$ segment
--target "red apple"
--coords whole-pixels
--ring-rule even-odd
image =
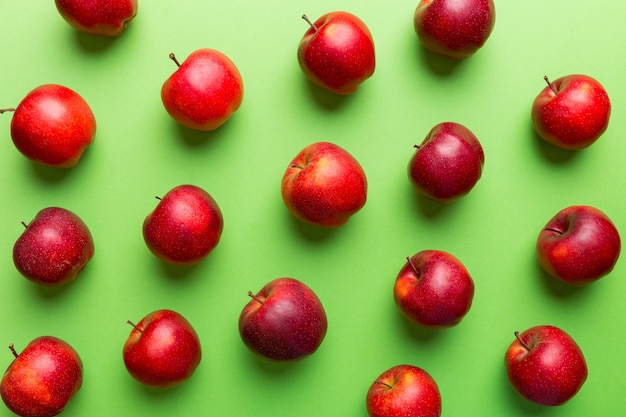
[[[474,283],[469,273],[463,264],[453,255],[444,251],[432,250],[424,250],[407,259],[407,263],[400,271],[396,279],[394,287],[394,297],[396,304],[402,313],[413,322],[428,327],[449,327],[458,324],[468,312],[472,304],[474,293]]]
[[[521,334],[515,332],[516,338],[506,351],[505,360],[506,371],[510,382],[514,389],[523,397],[531,401],[542,405],[551,406],[561,405],[571,399],[581,388],[587,378],[588,372],[586,362],[581,350],[575,341],[565,331],[553,326],[543,325],[530,328]]]
[[[201,188],[193,185],[180,185],[169,191],[159,202],[154,210],[147,215],[143,224],[143,234],[146,245],[161,260],[172,265],[189,266],[196,264],[206,258],[219,242],[223,229],[223,217],[219,207],[211,195]]]
[[[13,261],[18,271],[26,278],[36,283],[51,286],[63,285],[75,280],[94,255],[94,244],[92,236],[86,224],[74,213],[66,209],[55,207],[50,207],[39,211],[14,244],[13,251]]]
[[[618,231],[612,221],[601,211],[593,207],[585,206],[570,206],[560,211],[550,220],[539,234],[536,245],[537,256],[540,264],[544,270],[554,277],[566,283],[574,285],[582,285],[590,283],[599,279],[612,271],[619,257],[621,249],[621,241]]]
[[[370,417],[440,417],[442,408],[440,391],[434,379],[424,370],[418,367],[410,365],[397,365],[382,373],[370,387],[366,397],[366,407]]]
[[[76,92],[66,87],[53,84],[46,84],[36,88],[26,95],[16,108],[2,109],[0,113],[14,111],[11,124],[11,134],[14,144],[21,153],[33,162],[54,167],[67,168],[76,166],[84,151],[94,140],[96,128],[95,117],[86,101]]]
[[[493,30],[495,23],[495,9],[493,0],[420,0],[414,14],[414,28],[419,39],[425,48],[437,54],[454,59],[464,59],[469,57],[484,45]]]
[[[33,339],[19,355],[11,345],[9,346],[15,358],[5,372],[0,383],[0,395],[8,408],[17,415],[25,417],[50,417],[60,414],[82,385],[82,375],[83,365],[78,353],[67,343],[55,337],[45,336]]]
[[[252,298],[243,309],[239,318],[239,332],[244,343],[251,351],[265,358],[277,361],[289,361],[302,359],[314,353],[320,346],[327,332],[327,319],[325,311],[317,295],[305,284],[295,279],[289,278],[279,278],[267,283],[255,296],[251,291],[247,294]]]
[[[243,99],[243,80],[235,64],[225,55],[217,50],[205,48],[194,51],[181,65],[172,53],[169,57],[178,65],[178,69],[164,82],[161,91],[163,105],[172,118],[184,126],[193,129],[205,131],[215,130],[227,121],[240,106]]]
[[[365,204],[367,197],[367,179],[361,166],[353,156],[342,148],[334,144],[326,142],[318,142],[304,148],[290,163],[283,176],[281,189],[283,201],[290,212],[299,220],[322,227],[337,227],[346,223],[350,217],[360,210]]]
[[[415,145],[416,151],[408,164],[408,177],[414,189],[421,195],[436,201],[447,203],[466,195],[476,184],[481,177],[484,164],[484,154],[481,144],[473,133],[463,125],[452,122],[444,122],[433,127],[420,145]]]
[[[193,374],[200,363],[202,354],[200,342],[197,333],[189,322],[179,313],[169,310],[158,310],[149,314],[136,324],[129,321],[133,328],[123,348],[123,357],[124,363],[130,375],[142,384],[159,388],[168,388],[179,384],[189,379]]]
[[[538,95],[533,102],[531,115],[533,127],[538,135],[547,142],[555,146],[566,149],[575,150],[586,148],[592,144],[604,133],[608,126],[611,110],[611,104],[607,92],[599,82],[590,76],[577,74],[560,77],[553,82],[549,81],[548,76],[544,77],[548,84]]]
[[[316,85],[338,94],[352,94],[356,92],[361,83],[373,75],[375,68],[375,52],[373,38],[368,28],[362,20],[352,14],[345,12],[338,11],[325,14],[312,23],[305,14],[303,18],[309,23],[310,27],[305,33],[298,46],[298,62],[305,76]]]
[[[138,0],[55,0],[57,9],[61,16],[73,27],[82,32],[94,35],[109,36],[117,36],[121,34],[129,23],[137,15],[138,4]]]

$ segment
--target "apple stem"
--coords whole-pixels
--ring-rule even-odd
[[[21,223],[26,229],[28,226],[23,220]]]
[[[420,149],[420,145],[414,145],[415,150],[416,149]]]
[[[127,323],[128,324],[132,326],[133,328],[141,333],[143,333],[143,330],[141,329],[130,320],[128,320]]]
[[[546,76],[545,74],[544,79],[553,92],[556,94],[558,93],[558,91],[550,81],[547,75]]]
[[[261,304],[263,304],[263,301],[258,298],[250,291],[248,291],[248,296],[250,297]]]
[[[313,29],[315,33],[316,31],[317,33],[318,29],[311,21],[305,13],[303,16],[302,14],[302,19],[304,19]]]
[[[161,197],[157,196],[155,196],[156,199],[160,201],[162,200]]]
[[[0,109],[0,114],[2,114],[6,112],[13,112],[17,109],[15,108],[7,108],[3,109]]]
[[[529,346],[521,340],[520,334],[519,331],[515,331],[514,334],[516,338],[523,347],[528,351],[530,351],[531,350]]]
[[[13,343],[12,342],[9,346],[9,348],[13,355],[17,358],[19,356],[14,347]]]
[[[170,53],[169,56],[170,59],[174,61],[174,62],[179,68],[181,65],[175,56],[175,54],[174,53]]]
[[[415,264],[410,257],[406,257],[408,263],[412,270],[414,271],[418,278],[420,277],[420,273],[418,268],[417,268]]]
[[[390,389],[394,388],[390,385],[382,381],[378,380],[376,380],[375,383],[378,384],[382,385],[389,389]]]
[[[550,231],[557,233],[561,235],[564,234],[563,231],[552,228],[546,228],[543,230]]]
[[[291,166],[290,164],[290,168],[294,168],[303,169],[305,168],[300,165],[296,164],[292,164]]]

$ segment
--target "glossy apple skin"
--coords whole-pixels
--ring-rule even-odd
[[[394,299],[398,308],[412,322],[427,327],[450,327],[458,324],[469,311],[472,304],[475,289],[473,280],[465,267],[456,257],[449,253],[437,250],[423,250],[410,257],[404,267],[400,270],[394,285]]]
[[[302,359],[311,355],[319,348],[327,332],[327,318],[323,305],[315,293],[307,285],[293,278],[279,278],[267,283],[255,296],[250,292],[251,299],[242,310],[239,319],[239,331],[243,342],[251,351],[265,358],[275,361],[293,361]]]
[[[363,82],[372,76],[376,66],[374,41],[371,32],[362,20],[350,13],[341,11],[326,13],[316,20],[313,24],[305,33],[299,44],[297,56],[300,67],[307,78],[316,85],[338,94],[347,95],[355,93]]]
[[[366,397],[366,407],[370,417],[440,417],[442,408],[442,403],[439,389],[435,381],[429,373],[418,367],[410,365],[397,365],[382,373],[370,387]]]
[[[197,264],[207,257],[219,243],[223,229],[224,222],[222,213],[217,203],[209,193],[197,186],[185,184],[176,187],[169,191],[159,202],[154,210],[146,216],[143,225],[143,231],[144,241],[153,254],[166,263],[179,266],[189,266]]]
[[[138,8],[138,0],[55,0],[57,9],[60,14],[71,26],[80,31],[91,35],[108,36],[119,36],[124,30],[132,19],[136,16]]]
[[[555,406],[562,405],[573,397],[581,388],[586,380],[588,373],[586,361],[580,348],[570,335],[555,326],[541,325],[529,329],[520,334],[511,344],[505,353],[505,364],[507,375],[512,386],[521,396],[535,403],[548,406]]]
[[[452,122],[446,122],[435,125],[429,132],[422,143],[416,147],[416,151],[408,163],[408,176],[410,182],[417,193],[430,199],[443,203],[448,203],[468,194],[481,178],[485,159],[483,148],[475,135],[467,128],[460,124]]]
[[[83,364],[77,352],[66,342],[53,336],[42,336],[31,341],[9,366],[5,372],[0,383],[0,395],[8,408],[17,415],[27,417],[47,417],[59,415],[82,386]]]
[[[471,56],[484,45],[491,34],[495,24],[495,8],[493,0],[421,0],[414,13],[414,28],[418,38],[424,47],[434,53],[453,59],[465,59]]]
[[[200,341],[197,333],[188,320],[180,314],[171,310],[157,310],[147,315],[133,327],[123,349],[123,357],[124,363],[130,375],[142,384],[158,388],[169,388],[180,384],[191,377],[201,362],[202,352]]]
[[[605,276],[611,272],[618,260],[621,249],[621,239],[618,231],[614,224],[605,213],[596,208],[588,206],[570,206],[558,212],[545,226],[540,232],[536,244],[536,252],[540,264],[545,271],[552,276],[566,283],[573,285],[585,285],[595,281]]]
[[[16,108],[12,118],[11,127],[11,134],[13,142],[18,150],[31,161],[44,165],[62,168],[69,168],[76,165],[86,149],[94,141],[96,129],[96,122],[94,114],[88,104],[78,93],[64,86],[53,84],[47,84],[38,87],[29,92]]]
[[[27,226],[15,243],[13,249],[13,260],[16,268],[24,277],[35,283],[48,286],[58,286],[67,284],[74,281],[94,255],[95,249],[93,238],[87,226],[79,216],[69,210],[57,207],[47,207],[38,212],[35,217]]]
[[[192,129],[204,131],[212,131],[224,124],[240,106],[243,100],[244,85],[241,75],[234,63],[225,54],[213,49],[205,48],[194,51],[164,83],[161,90],[161,96],[163,104],[169,115],[182,125]]]
[[[608,127],[611,111],[611,103],[607,92],[599,82],[590,76],[579,74],[573,74],[556,79],[544,88],[535,99],[532,105],[531,116],[533,127],[538,135],[547,142],[558,147],[571,150],[578,150],[586,148],[598,140]]]
[[[288,166],[283,176],[281,190],[283,200],[287,208],[298,220],[318,226],[331,228],[340,226],[344,224],[365,205],[367,198],[367,180],[364,170],[355,158],[344,149],[334,144],[326,142],[319,142],[308,146],[298,153]]]

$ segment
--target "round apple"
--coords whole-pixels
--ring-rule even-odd
[[[362,20],[350,13],[338,11],[325,14],[314,22],[310,21],[306,15],[302,16],[310,26],[299,43],[297,56],[300,67],[307,78],[316,85],[338,94],[352,94],[356,92],[361,84],[373,75],[375,68],[375,50],[372,36],[368,28]]]
[[[307,285],[293,278],[278,278],[266,284],[256,295],[251,292],[247,294],[252,298],[243,309],[239,318],[239,331],[243,342],[253,352],[263,357],[276,361],[289,361],[302,359],[314,353],[320,346],[327,332],[327,319],[325,311],[321,302],[317,296]]]
[[[474,283],[469,273],[463,264],[451,254],[443,251],[433,250],[424,250],[407,259],[405,266],[400,270],[394,285],[394,297],[396,304],[400,310],[408,319],[417,324],[428,327],[449,327],[458,324],[469,311],[473,300],[474,292]]]
[[[515,332],[515,339],[508,348],[505,355],[505,365],[508,378],[513,388],[523,397],[535,403],[548,406],[554,406],[561,405],[568,401],[579,391],[586,380],[588,373],[586,362],[581,350],[575,341],[564,331],[554,326],[543,325],[530,328],[522,333]]]
[[[484,45],[492,32],[495,24],[495,8],[493,0],[420,0],[414,14],[414,28],[419,40],[425,48],[436,54],[455,59],[463,59],[468,58]]]
[[[130,22],[137,14],[138,4],[138,0],[55,0],[57,9],[60,14],[71,26],[80,31],[91,35],[112,36],[117,36],[121,34]]]
[[[161,90],[161,96],[163,104],[170,116],[182,125],[192,129],[207,131],[215,130],[226,122],[241,105],[243,98],[243,80],[235,64],[225,54],[213,49],[205,48],[194,51],[181,65],[174,55],[170,53],[170,58],[175,62],[178,68],[164,83]]]
[[[179,384],[189,379],[193,374],[200,363],[202,355],[200,342],[197,333],[187,319],[180,314],[170,310],[158,310],[149,314],[136,324],[129,322],[133,327],[123,349],[123,357],[124,363],[130,375],[142,384],[159,388],[168,388]]]
[[[26,227],[13,246],[13,259],[16,269],[26,278],[41,285],[54,286],[63,285],[74,281],[92,258],[95,250],[92,236],[86,224],[74,213],[66,209],[55,207],[48,207],[38,212],[35,217]]]
[[[460,124],[452,122],[439,123],[431,129],[421,144],[415,146],[416,150],[408,165],[408,177],[413,187],[418,194],[436,201],[444,203],[450,202],[464,196],[470,192],[481,177],[485,159],[482,147],[476,136],[467,128]]]
[[[397,365],[384,372],[371,384],[366,397],[366,407],[370,417],[440,417],[442,408],[441,397],[439,389],[435,381],[429,373],[418,367],[410,365]]]
[[[607,92],[599,82],[590,76],[579,74],[574,74],[558,78],[551,83],[548,77],[544,77],[548,85],[540,92],[533,102],[531,114],[533,128],[542,139],[555,146],[566,149],[575,150],[586,148],[598,140],[608,127],[611,111],[611,104]]]
[[[536,251],[539,263],[548,274],[566,283],[574,285],[584,285],[595,281],[605,276],[611,272],[618,260],[621,249],[621,240],[618,230],[606,214],[596,208],[588,206],[570,206],[558,212],[545,226],[540,232],[536,244]]]
[[[15,109],[11,108],[0,110],[0,114],[9,111],[14,111],[11,123],[11,135],[13,142],[18,150],[31,161],[44,165],[62,168],[69,168],[76,165],[86,149],[94,140],[96,129],[96,121],[93,113],[86,101],[76,92],[66,87],[53,84],[47,84],[38,87],[29,92]]]

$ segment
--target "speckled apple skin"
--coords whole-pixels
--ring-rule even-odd
[[[516,338],[509,347],[505,355],[505,365],[508,378],[513,388],[523,397],[535,403],[548,406],[556,406],[561,405],[568,401],[580,390],[587,378],[588,372],[586,361],[580,348],[570,335],[555,326],[544,325],[533,327],[523,332],[519,336],[524,345]],[[524,346],[530,347],[530,351]]]
[[[467,59],[483,46],[491,34],[495,25],[495,8],[493,0],[421,0],[414,13],[414,28],[418,38],[424,47],[434,53],[453,59]]]
[[[26,347],[8,367],[0,383],[0,395],[7,407],[17,415],[25,417],[47,417],[59,415],[82,386],[83,364],[77,352],[67,343],[55,337],[49,336],[44,336],[33,340]]]
[[[460,124],[452,122],[444,122],[433,127],[420,145],[416,147],[416,151],[408,164],[408,177],[414,189],[421,195],[436,201],[447,203],[464,196],[470,192],[481,177],[485,160],[484,152],[478,139],[469,129]]]
[[[304,74],[310,81],[319,86],[335,93],[345,95],[355,93],[363,82],[373,75],[376,65],[374,41],[371,32],[364,22],[356,16],[347,12],[338,11],[325,14],[312,23],[317,30],[310,26],[299,43],[297,55],[299,64]]]
[[[163,104],[169,115],[182,125],[192,129],[207,131],[215,130],[224,124],[240,106],[243,100],[244,87],[241,75],[234,63],[225,54],[213,49],[205,48],[194,51],[164,83],[161,90],[161,96]]]
[[[80,31],[91,35],[108,36],[119,36],[125,29],[131,20],[135,18],[138,8],[138,0],[55,0],[57,9],[61,15],[71,26]]]
[[[338,227],[344,224],[365,205],[367,198],[367,180],[364,170],[355,158],[348,152],[337,145],[327,142],[319,142],[308,146],[296,155],[287,168],[282,179],[281,192],[284,203],[293,216],[302,221],[322,227]]]
[[[45,84],[34,89],[26,95],[16,108],[11,123],[11,137],[17,149],[25,156],[34,162],[44,165],[62,168],[69,168],[76,165],[86,149],[95,140],[96,126],[95,116],[86,101],[76,92],[66,87],[54,84]]]
[[[551,144],[558,147],[571,150],[580,150],[588,147],[599,139],[608,127],[611,113],[611,102],[605,89],[597,80],[589,76],[580,74],[574,74],[558,78],[551,82],[552,88],[548,85],[538,94],[532,105],[531,116],[533,128],[542,139]],[[554,93],[553,88],[558,92]]]
[[[50,207],[39,211],[17,240],[13,248],[13,261],[18,271],[26,278],[41,285],[54,286],[63,285],[74,281],[94,255],[95,249],[93,238],[86,224],[74,213],[66,209],[55,207]]]
[[[394,286],[394,299],[399,309],[408,319],[417,324],[428,327],[449,327],[458,324],[470,310],[472,303],[475,289],[473,280],[465,267],[456,257],[449,253],[437,250],[425,250],[417,253],[409,259],[417,271],[407,262],[398,274]]]
[[[293,278],[278,278],[266,284],[246,305],[241,312],[239,320],[239,331],[243,342],[251,351],[265,358],[276,361],[292,361],[299,360],[311,355],[319,348],[325,337],[328,325],[325,310],[317,295],[307,285]]]
[[[366,407],[370,417],[440,417],[442,410],[442,401],[438,385],[429,373],[418,367],[410,365],[397,365],[382,373],[370,387],[366,397]]]
[[[573,285],[585,285],[604,277],[612,271],[619,258],[621,250],[621,239],[617,228],[607,215],[598,209],[590,206],[570,206],[558,212],[544,227],[540,232],[536,244],[537,257],[542,268],[552,276],[566,283]]]

